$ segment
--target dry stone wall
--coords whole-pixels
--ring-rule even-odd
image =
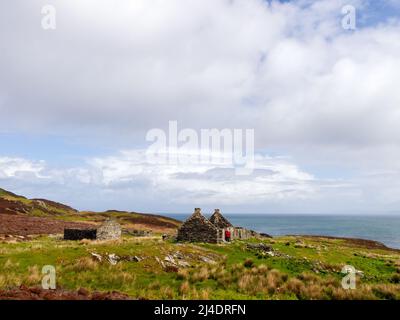
[[[64,240],[77,240],[88,239],[92,240],[96,239],[97,235],[97,230],[95,229],[64,229]]]

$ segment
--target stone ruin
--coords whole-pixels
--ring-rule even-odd
[[[148,230],[141,230],[132,229],[128,230],[123,230],[123,233],[131,236],[140,237],[147,237],[152,235],[152,231]]]
[[[232,227],[234,226],[220,213],[220,209],[215,209],[215,211],[213,215],[209,218],[209,220],[212,224],[218,228],[222,229]]]
[[[198,242],[219,243],[219,235],[218,228],[210,222],[207,218],[202,215],[200,208],[195,208],[195,212],[184,222],[178,230],[177,240],[180,241]]]
[[[121,226],[119,223],[112,219],[107,219],[97,230],[97,239],[100,240],[113,240],[121,238],[121,232],[122,234]]]
[[[95,229],[64,229],[64,240],[79,240],[86,239],[95,240],[97,236],[97,230]]]
[[[122,232],[120,224],[114,220],[108,218],[98,229],[64,229],[64,240],[80,240],[84,239],[95,240],[113,240],[121,238],[121,234]]]
[[[220,243],[225,241],[225,231],[229,230],[231,234],[231,240],[240,239],[247,239],[259,235],[255,232],[241,227],[235,227],[221,214],[219,209],[215,209],[214,213],[209,220],[201,214],[201,208],[195,208],[195,212],[184,222],[178,230],[177,240],[180,241],[199,242]]]

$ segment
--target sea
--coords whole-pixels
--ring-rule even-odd
[[[241,226],[259,232],[266,233],[273,236],[288,235],[318,235],[339,237],[358,238],[378,241],[389,247],[400,249],[400,215],[333,215],[301,214],[223,214],[234,226]],[[190,215],[184,214],[165,214],[168,216],[183,221]]]

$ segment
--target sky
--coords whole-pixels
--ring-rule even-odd
[[[105,210],[110,209],[162,213],[191,213],[194,207],[201,207],[206,213],[217,207],[227,213],[297,213],[400,214],[400,0],[304,0],[282,1],[248,0],[137,0],[133,1],[87,0],[53,0],[41,1],[7,0],[0,2],[0,187],[30,197],[45,198],[65,203],[81,210]],[[254,170],[248,175],[238,175],[233,167],[213,161],[205,165],[196,162],[172,163],[151,163],[146,155],[151,144],[146,137],[151,130],[158,128],[168,133],[170,121],[177,122],[179,132],[186,128],[199,133],[202,129],[254,130]],[[343,28],[343,6],[355,7],[355,29]],[[42,28],[49,11],[42,11],[47,4],[54,8],[55,28]],[[173,152],[194,154],[196,150],[178,149]]]

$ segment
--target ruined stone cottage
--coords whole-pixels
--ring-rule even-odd
[[[64,229],[64,240],[80,240],[84,239],[97,240],[95,239],[102,240],[112,240],[120,238],[122,233],[121,226],[119,223],[112,219],[108,219],[97,229],[92,228],[90,229]]]
[[[178,230],[177,241],[201,242],[218,243],[218,228],[211,223],[207,218],[202,215],[200,208],[195,208],[194,212],[182,225]]]
[[[215,209],[214,213],[209,220],[204,216],[202,214],[200,208],[195,208],[195,212],[186,220],[178,230],[177,240],[180,241],[199,242],[220,243],[225,241],[225,231],[228,230],[231,232],[231,240],[240,239],[247,239],[256,235],[253,231],[240,227],[234,227],[221,213],[219,209]]]

